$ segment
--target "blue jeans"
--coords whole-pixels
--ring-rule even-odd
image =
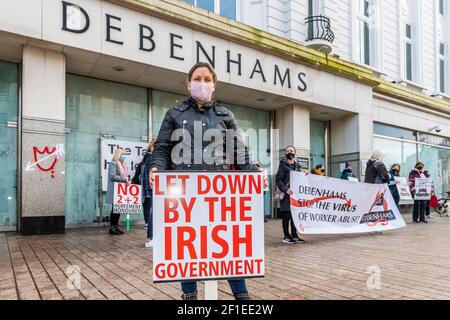
[[[153,221],[152,216],[153,212],[152,207],[152,198],[145,198],[145,200],[143,204],[144,214],[145,217],[148,224],[147,231],[147,239],[153,239]]]
[[[233,293],[234,294],[238,294],[247,292],[246,284],[244,279],[231,280],[231,278],[228,282],[230,286]],[[181,286],[183,293],[190,294],[188,293],[193,293],[197,292],[197,284],[196,280],[191,282],[181,282]]]

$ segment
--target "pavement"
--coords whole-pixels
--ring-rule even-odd
[[[247,280],[247,286],[253,300],[322,300],[399,299],[403,300],[420,299],[450,299],[450,219],[435,216],[426,224],[410,224],[411,215],[404,215],[407,228],[376,234],[317,236],[303,236],[307,243],[290,245],[282,243],[281,220],[271,220],[265,224],[266,278]],[[150,272],[152,268],[152,250],[144,248],[146,233],[142,225],[132,227],[130,232],[122,236],[110,236],[107,228],[68,229],[65,235],[35,236],[24,236],[13,233],[0,233],[0,300],[6,300],[119,299],[180,299],[180,283],[153,284]],[[227,281],[219,281],[219,299],[233,299]],[[199,297],[203,297],[203,284],[199,284]]]

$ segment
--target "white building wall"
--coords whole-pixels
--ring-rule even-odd
[[[400,41],[401,33],[399,29],[399,7],[398,0],[394,1],[390,0],[383,0],[383,7],[381,11],[383,24],[381,27],[383,41],[382,39],[383,46],[380,50],[380,54],[382,55],[383,72],[393,79],[397,80],[401,78],[400,58],[401,46]]]
[[[377,70],[383,73],[393,80],[401,80],[404,76],[404,52],[403,47],[404,27],[400,20],[400,12],[401,0],[378,0],[380,16],[378,28],[380,36],[380,45],[378,49],[381,56]],[[427,89],[429,93],[435,93],[438,89],[437,47],[436,26],[436,20],[437,0],[417,0],[420,5],[419,12],[420,33],[417,40],[419,45],[418,60],[415,67],[420,75],[417,80],[417,85]],[[305,44],[306,32],[305,18],[308,14],[308,0],[257,0],[248,2],[266,6],[267,24],[264,30],[290,40]],[[332,30],[335,34],[335,40],[332,53],[337,55],[346,60],[358,63],[358,57],[353,57],[353,39],[358,36],[354,30],[356,19],[353,13],[359,0],[321,0],[321,13],[331,19]],[[261,9],[249,14],[243,12],[243,17],[250,21],[249,16],[255,16],[261,13]],[[242,10],[254,10],[250,7]]]
[[[437,49],[435,25],[435,0],[426,0],[422,2],[422,34],[423,44],[422,48],[423,52],[422,56],[423,58],[423,86],[432,93],[433,93],[439,90],[436,86],[437,72]]]

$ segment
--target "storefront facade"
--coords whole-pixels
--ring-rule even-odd
[[[0,165],[8,171],[1,175],[0,190],[6,190],[7,197],[0,198],[0,228],[18,229],[25,234],[57,233],[71,227],[107,224],[110,208],[105,204],[102,179],[101,144],[104,139],[146,144],[152,136],[156,136],[166,111],[187,98],[185,74],[196,61],[210,62],[215,68],[219,79],[215,98],[233,112],[252,152],[252,158],[271,173],[270,191],[265,196],[265,212],[267,216],[275,216],[276,204],[273,200],[274,176],[286,145],[296,146],[300,158],[307,160],[308,169],[318,164],[324,164],[329,175],[337,177],[341,163],[350,162],[361,179],[364,164],[376,146],[384,147],[375,122],[398,126],[380,116],[386,105],[376,106],[374,94],[380,83],[371,70],[347,62],[221,17],[210,17],[202,11],[176,1],[159,6],[153,2],[137,4],[133,1],[80,0],[52,1],[16,1],[7,8],[19,19],[2,17],[0,23],[0,44],[1,91],[0,104],[0,129],[9,140],[0,148]],[[434,143],[417,140],[416,147],[432,161],[445,157],[445,147],[429,150],[425,148]],[[432,123],[442,115],[447,118],[441,121],[441,136],[449,138],[448,113],[440,112],[428,122]],[[431,174],[442,177],[442,192],[448,177],[445,160],[441,160],[441,170]],[[402,124],[410,130],[422,130],[408,124]],[[392,90],[383,89],[383,94],[392,94]]]

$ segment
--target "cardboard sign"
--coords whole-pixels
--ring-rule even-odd
[[[336,234],[359,233],[390,230],[405,227],[406,225],[395,203],[391,193],[386,184],[380,184],[350,183],[345,180],[304,174],[296,172],[291,172],[290,185],[293,192],[291,196],[291,209],[293,220],[298,230],[303,234]]]
[[[416,178],[415,181],[415,194],[414,199],[417,200],[430,200],[431,198],[432,182],[431,178]]]
[[[245,278],[264,276],[264,228],[263,191],[264,187],[263,174],[256,172],[172,172],[157,172],[153,192],[153,221],[154,229],[153,262],[153,282],[163,282],[187,280]]]
[[[102,187],[102,191],[107,192],[108,176],[108,165],[112,160],[114,154],[116,150],[120,147],[124,148],[125,150],[126,159],[125,162],[128,168],[129,175],[130,182],[135,173],[137,166],[142,160],[146,150],[148,143],[144,142],[138,142],[119,140],[111,140],[105,139],[101,141],[101,167]]]
[[[400,198],[400,203],[403,204],[408,204],[412,202],[413,202],[413,200],[408,183],[407,179],[404,177],[395,177],[395,181],[398,182],[396,185]]]
[[[114,198],[113,202],[114,208],[114,213],[122,214],[126,214],[133,215],[142,214],[141,191],[141,186],[132,184],[128,185],[128,187],[126,183],[114,183]]]

